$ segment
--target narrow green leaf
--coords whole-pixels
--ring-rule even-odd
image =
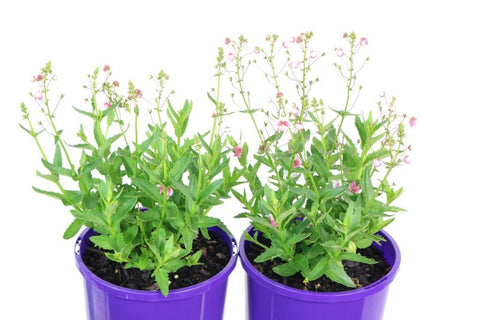
[[[74,219],[64,233],[63,236],[64,239],[70,239],[76,235],[80,229],[84,224],[84,222],[83,221],[78,219]]]
[[[325,273],[327,277],[331,279],[333,281],[341,284],[347,287],[355,288],[356,286],[352,279],[351,279],[345,271],[341,262],[342,261],[333,261],[328,264],[328,265],[327,269]]]
[[[162,202],[162,196],[161,198],[159,187],[147,180],[146,180],[139,178],[132,178],[132,183],[136,186],[150,198],[153,199],[158,202]]]
[[[285,263],[277,266],[273,268],[273,271],[281,276],[287,277],[295,274],[300,271],[297,267],[297,265],[292,261]]]
[[[377,261],[367,258],[359,254],[357,254],[349,252],[344,252],[340,255],[339,259],[344,260],[362,263],[369,264],[375,264],[378,262]]]
[[[153,274],[162,294],[166,297],[168,296],[169,290],[169,281],[168,274],[165,270],[161,269],[156,269],[153,273]]]

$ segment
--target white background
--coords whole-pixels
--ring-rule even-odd
[[[215,84],[212,77],[217,48],[227,36],[234,37],[242,33],[251,38],[261,39],[265,34],[276,33],[287,39],[303,31],[314,31],[319,48],[332,56],[332,49],[342,43],[341,33],[353,30],[369,39],[368,54],[373,58],[364,72],[363,84],[374,92],[386,91],[398,97],[397,107],[418,117],[417,127],[409,134],[414,150],[411,156],[412,163],[400,171],[397,182],[406,188],[399,205],[408,208],[388,230],[397,240],[402,251],[402,263],[399,275],[391,286],[384,320],[413,319],[480,319],[478,308],[479,212],[478,205],[480,176],[477,154],[479,143],[479,55],[480,25],[473,1],[334,1],[262,1],[27,1],[17,0],[0,3],[0,153],[0,198],[2,202],[0,244],[0,285],[3,296],[0,309],[0,319],[85,319],[82,278],[74,266],[72,241],[62,241],[62,233],[71,220],[68,211],[56,201],[37,194],[31,189],[32,185],[46,185],[34,173],[41,166],[39,155],[32,140],[20,130],[19,102],[28,100],[27,92],[32,89],[31,77],[50,59],[59,78],[57,84],[67,96],[60,113],[67,112],[72,104],[81,104],[80,98],[87,94],[81,90],[88,74],[97,66],[110,65],[124,84],[128,78],[139,83],[163,67],[170,75],[179,101],[189,97],[207,120],[212,110],[205,93]],[[224,319],[244,319],[244,275],[239,263],[230,280]],[[238,239],[248,222],[231,219],[241,208],[232,201],[214,214],[221,217]],[[367,96],[358,102],[365,107],[373,106],[376,98]],[[77,130],[67,123],[64,129]]]

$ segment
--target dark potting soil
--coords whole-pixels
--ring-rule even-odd
[[[201,249],[202,255],[199,261],[201,265],[180,268],[177,272],[170,274],[170,290],[191,286],[209,279],[221,271],[227,265],[230,258],[230,251],[228,245],[224,243],[218,234],[213,232],[209,232],[210,239],[207,239],[200,235],[193,243],[192,254]],[[158,291],[159,288],[151,274],[153,272],[145,270],[143,271],[136,268],[125,269],[122,264],[109,260],[105,255],[106,252],[96,247],[90,240],[82,257],[83,262],[92,272],[100,278],[116,285],[132,289],[152,291]]]
[[[269,278],[277,282],[287,286],[303,290],[315,292],[339,292],[351,290],[358,288],[364,287],[378,280],[387,274],[391,270],[391,266],[384,260],[382,251],[375,247],[371,246],[365,249],[359,249],[358,253],[368,258],[374,259],[377,263],[372,265],[348,261],[344,261],[343,264],[346,272],[352,279],[357,286],[356,288],[350,288],[334,282],[325,276],[321,277],[314,281],[310,281],[306,286],[303,282],[304,279],[300,273],[287,277],[283,277],[275,273],[272,269],[276,266],[284,263],[278,258],[261,263],[254,263],[255,258],[265,251],[263,248],[253,243],[249,243],[246,253],[248,259],[257,270]],[[267,246],[270,244],[270,240],[259,234],[257,239],[263,244]]]

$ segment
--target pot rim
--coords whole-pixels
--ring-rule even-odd
[[[184,299],[196,295],[203,294],[218,283],[226,280],[235,267],[238,255],[237,242],[229,230],[224,230],[219,227],[212,227],[207,230],[218,233],[230,249],[231,256],[226,266],[218,273],[212,277],[200,283],[184,288],[170,290],[167,297],[163,296],[160,291],[147,291],[127,288],[113,284],[107,281],[102,279],[89,270],[82,260],[82,256],[85,246],[84,241],[94,234],[94,230],[90,228],[86,228],[81,232],[76,241],[74,248],[74,252],[76,264],[85,281],[89,281],[96,286],[110,294],[126,299],[132,300],[153,301],[164,301],[168,299],[168,301]]]
[[[388,287],[395,277],[398,271],[401,259],[401,256],[399,248],[393,237],[383,230],[377,233],[387,240],[380,245],[373,244],[383,252],[388,251],[393,252],[393,257],[394,261],[391,265],[391,270],[385,276],[365,287],[347,291],[339,292],[314,292],[297,289],[277,282],[267,277],[260,272],[251,264],[246,255],[245,248],[245,232],[241,237],[239,244],[239,253],[241,262],[244,269],[250,278],[262,286],[278,294],[305,301],[322,302],[341,302],[359,299],[375,294]],[[249,233],[253,231],[253,226],[250,226],[244,231]]]

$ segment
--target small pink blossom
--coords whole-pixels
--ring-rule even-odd
[[[297,122],[295,125],[295,127],[297,131],[297,132],[305,129],[304,128],[303,122]]]
[[[33,94],[33,98],[36,100],[42,100],[43,98],[43,93],[40,91],[35,91]]]
[[[373,162],[373,166],[376,168],[378,168],[382,166],[382,162],[378,159],[374,159]]]
[[[296,42],[296,38],[294,37],[292,37],[290,41],[290,43],[295,43]]]
[[[282,92],[278,91],[280,92],[277,92],[276,97],[278,99],[282,98],[284,96]]]
[[[358,186],[356,183],[356,181],[351,181],[353,182],[349,185],[349,189],[352,193],[357,194],[359,194],[361,192],[361,188],[359,184]]]
[[[237,145],[237,146],[233,148],[235,158],[236,157],[240,157],[242,153],[243,150],[241,146],[239,145]]]
[[[380,98],[384,98],[385,96],[385,92],[380,92],[379,96]]]
[[[167,187],[167,191],[166,193],[167,199],[171,197],[173,194],[173,189],[171,187]],[[164,191],[164,187],[161,185],[157,185],[158,188],[159,186],[159,191],[160,195],[162,195]]]
[[[229,37],[228,37],[226,38],[225,39],[225,44],[228,45],[229,45],[231,41]]]
[[[284,41],[282,44],[283,48],[288,49],[289,45],[290,44]]]
[[[284,132],[288,130],[290,126],[290,124],[288,120],[279,120],[277,123],[277,132]]]
[[[293,162],[293,169],[294,169],[300,166],[301,165],[301,161],[300,158],[296,157]]]
[[[119,82],[117,81],[113,81],[112,85],[116,87],[119,87]]]
[[[298,36],[295,40],[296,43],[298,44],[303,42],[303,40],[301,36]]]
[[[316,59],[318,56],[317,52],[315,50],[311,50],[310,53],[310,58],[312,59]]]
[[[342,57],[344,56],[344,52],[342,48],[338,48],[337,50],[336,48],[336,54],[338,57]]]
[[[409,123],[410,127],[414,127],[417,121],[417,118],[414,116],[410,118]]]
[[[104,73],[105,72],[110,70],[110,66],[109,65],[105,65],[103,68]]]
[[[334,185],[333,183],[333,188],[337,188],[341,186],[341,183],[339,181],[335,181]]]
[[[364,46],[368,45],[368,40],[364,37],[362,37],[360,41],[360,45]]]
[[[111,106],[112,105],[108,102],[105,102],[104,104],[104,108],[110,108]]]
[[[261,51],[260,47],[255,47],[254,51],[252,51],[256,54],[259,54]]]
[[[32,81],[37,81],[38,82],[42,80],[43,78],[44,77],[40,74],[36,76],[34,76],[34,80]]]
[[[278,227],[277,223],[276,223],[272,214],[269,214],[269,221],[272,226],[276,228]]]
[[[405,155],[403,159],[403,162],[406,164],[410,164],[411,162],[410,157],[409,155]]]
[[[143,96],[142,90],[138,89],[135,89],[134,92],[134,96],[139,99],[141,99]]]
[[[235,54],[231,53],[228,53],[227,56],[228,60],[233,61],[234,61],[236,57],[235,58]]]
[[[300,61],[297,61],[296,63],[292,61],[290,62],[288,63],[290,64],[288,64],[290,68],[295,69],[299,67],[300,65]]]
[[[298,107],[295,103],[293,103],[291,108],[290,115],[294,115],[292,116],[298,117],[300,115],[300,111]]]

